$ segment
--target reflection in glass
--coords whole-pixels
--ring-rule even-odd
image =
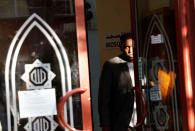
[[[176,129],[176,127],[178,123],[178,117],[177,96],[176,89],[177,89],[175,85],[176,77],[174,61],[172,49],[172,46],[166,33],[158,17],[159,16],[153,15],[150,22],[148,29],[148,32],[146,33],[145,46],[144,54],[147,59],[147,63],[146,65],[147,69],[146,76],[148,80],[147,89],[148,87],[148,93],[150,100],[148,103],[151,112],[154,112],[150,114],[149,113],[150,121],[150,122],[154,123],[155,127],[158,129],[170,129],[168,130]],[[164,113],[165,112],[163,116],[162,111],[162,109]],[[162,37],[157,37],[160,36]]]
[[[180,130],[182,125],[180,120],[179,95],[179,90],[177,68],[176,38],[174,14],[174,0],[161,0],[157,1],[153,0],[145,0],[143,1],[139,0],[136,1],[137,11],[137,35],[138,39],[135,41],[138,45],[138,54],[140,62],[143,69],[139,71],[142,88],[145,94],[147,103],[147,115],[145,123],[143,126],[143,130],[173,130]]]

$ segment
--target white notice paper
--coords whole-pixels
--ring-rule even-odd
[[[151,44],[159,44],[164,43],[164,38],[162,34],[157,34],[159,35],[154,36],[156,35],[151,35]]]
[[[20,118],[36,117],[41,116],[55,115],[57,114],[56,107],[56,98],[55,89],[41,89],[43,90],[38,90],[24,91],[20,91],[18,92],[19,102]]]

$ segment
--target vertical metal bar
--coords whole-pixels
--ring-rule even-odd
[[[10,91],[9,86],[4,87],[6,88],[6,106],[7,110],[6,108],[7,114],[7,123],[8,123],[7,127],[8,131],[11,131],[11,120],[10,107]],[[9,82],[8,84],[6,80],[6,83],[4,84],[9,85]],[[6,77],[6,76],[5,75],[5,77]]]
[[[91,105],[90,91],[89,76],[89,72],[88,53],[87,47],[86,32],[85,20],[84,11],[84,0],[75,0],[76,23],[77,35],[78,56],[79,71],[80,85],[81,88],[87,88],[88,90],[84,93],[81,96],[82,113],[83,125],[83,130],[87,130],[92,131],[92,130]]]
[[[184,130],[187,130],[191,131],[195,130],[195,123],[193,101],[193,93],[191,67],[191,62],[194,62],[190,60],[189,47],[189,28],[188,19],[187,4],[190,1],[184,0],[175,0],[175,14],[176,24],[177,44],[177,49],[178,55],[177,53],[179,60],[178,58],[178,63],[180,78],[179,76],[180,84],[180,92],[182,92],[180,95],[181,106],[182,116],[182,125]]]
[[[137,0],[131,0],[130,3],[130,7],[131,19],[131,23],[133,38],[136,42],[136,47],[134,51],[134,70],[135,78],[134,76],[135,80],[135,87],[137,87],[141,88],[141,84],[140,86],[141,83],[139,83],[138,70],[138,64],[139,48],[138,32],[137,16]],[[141,118],[141,113],[142,115],[141,108],[143,107],[137,106],[136,106],[137,114],[137,120],[138,122]],[[136,95],[136,105],[139,105],[140,105],[140,97],[139,99],[137,92]],[[141,130],[141,127],[138,127],[137,130]]]
[[[138,28],[139,30],[138,25],[138,10],[137,5],[138,7],[137,2],[137,0],[134,2],[135,10],[134,8],[135,12],[135,17],[134,15],[135,21],[135,25],[136,31],[135,29],[136,35],[136,39],[137,53],[137,57],[139,58],[140,57],[139,48],[139,33]]]

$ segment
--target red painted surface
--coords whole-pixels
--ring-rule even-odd
[[[133,38],[136,44],[136,24],[135,17],[136,19],[135,10],[135,0],[130,0],[130,11],[131,17],[130,15],[131,27],[132,29],[131,30]],[[134,76],[135,80],[135,86],[138,87],[139,87],[138,69],[138,59],[137,48],[135,45],[134,52],[134,68],[135,78]],[[142,110],[140,106],[139,107],[141,99],[140,98],[138,93],[136,93],[136,101],[137,119],[139,121],[141,121],[142,117]],[[139,131],[143,130],[142,129],[140,125],[136,130]]]
[[[192,30],[193,26],[191,25],[194,20],[194,16],[192,17],[190,10],[193,9],[193,15],[194,13],[194,6],[193,8],[188,5],[192,2],[185,0],[176,0],[175,3],[175,17],[176,23],[177,41],[178,61],[179,77],[180,97],[180,101],[182,116],[182,124],[183,130],[195,131],[195,120],[193,103],[195,98],[194,97],[194,93],[193,89],[195,80],[195,74],[191,72],[195,70],[194,68],[193,68],[195,64],[195,60],[193,59],[195,55],[194,51],[195,47],[193,42],[194,38],[192,40],[192,35],[194,35],[193,31]]]
[[[89,89],[86,92],[81,95],[82,116],[83,122],[83,130],[87,130],[92,131],[92,121],[91,104],[90,89],[89,72],[88,53],[87,47],[86,32],[85,22],[84,9],[84,0],[75,0],[75,4],[76,20],[77,39],[78,51],[78,57],[79,73],[80,83],[80,87]]]
[[[195,85],[195,68],[192,67],[195,67],[195,51],[194,53],[195,47],[195,43],[194,45],[195,41],[195,1],[193,0],[189,0],[187,4],[187,14],[188,14],[187,18],[189,30],[189,49],[190,57],[191,65],[192,69],[191,67],[192,83],[193,97],[194,113],[195,111],[195,87],[194,89]],[[194,122],[195,124],[195,121]]]

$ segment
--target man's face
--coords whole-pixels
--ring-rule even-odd
[[[123,54],[128,57],[131,59],[129,60],[133,60],[133,48],[134,44],[133,46],[133,40],[131,39],[127,39],[124,44],[123,47]]]

